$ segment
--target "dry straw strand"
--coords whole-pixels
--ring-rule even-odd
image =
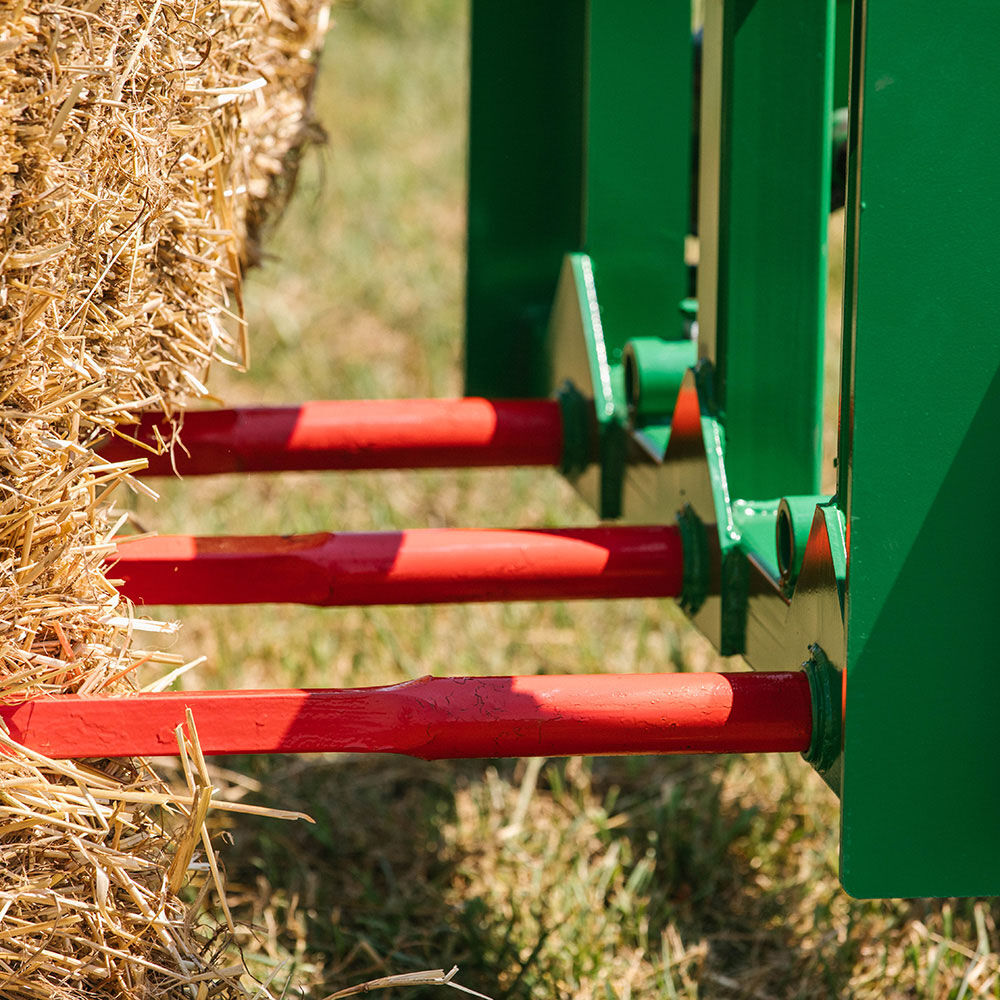
[[[324,0],[269,0],[268,5],[217,0],[57,0],[50,2],[0,0],[0,684],[5,702],[60,693],[131,693],[142,663],[172,663],[174,679],[189,667],[166,654],[134,648],[134,635],[163,635],[175,627],[136,616],[108,579],[105,562],[124,523],[112,506],[122,488],[151,493],[134,475],[140,464],[103,462],[97,451],[102,438],[152,407],[179,416],[192,401],[210,398],[206,384],[214,362],[245,368],[248,352],[239,280],[256,255],[257,232],[275,201],[273,185],[291,151],[310,134],[308,101],[327,14]],[[11,998],[246,996],[240,973],[181,898],[195,850],[205,850],[225,910],[221,875],[204,828],[206,809],[251,807],[214,800],[203,767],[189,796],[168,787],[145,762],[54,762],[27,751],[0,733],[0,995]]]

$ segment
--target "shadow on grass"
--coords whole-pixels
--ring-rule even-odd
[[[224,851],[237,919],[254,928],[243,939],[247,964],[261,980],[277,969],[271,989],[288,982],[287,995],[320,996],[370,978],[458,964],[461,982],[498,1000],[591,995],[768,996],[845,995],[857,943],[820,927],[807,934],[802,924],[830,919],[829,894],[795,880],[795,872],[769,870],[773,853],[795,842],[798,820],[793,792],[758,809],[725,791],[728,770],[738,762],[709,758],[607,758],[589,762],[548,760],[527,789],[523,761],[427,763],[402,758],[302,757],[232,759],[228,765],[259,780],[269,802],[312,814],[315,826],[231,815],[228,830],[234,844]],[[439,988],[418,987],[390,994],[415,998],[441,996]]]
[[[650,893],[650,941],[657,941],[675,927],[684,942],[702,942],[704,956],[695,971],[698,997],[807,997],[848,995],[856,943],[849,938],[838,942],[829,905],[830,892],[839,893],[833,871],[818,885],[814,880],[823,867],[812,856],[807,865],[797,863],[805,853],[795,845],[815,836],[816,830],[802,816],[801,792],[793,769],[775,797],[772,783],[747,795],[733,794],[732,784],[745,785],[762,759],[747,763],[748,774],[732,783],[730,771],[745,766],[740,758],[677,758],[665,760],[641,759],[606,759],[594,763],[595,791],[603,797],[622,789],[618,807],[629,819],[620,830],[637,852],[643,844],[655,853],[655,884]],[[765,766],[781,771],[780,758],[772,758]]]
[[[452,812],[454,783],[463,768],[392,757],[329,757],[230,757],[219,762],[260,782],[266,793],[257,800],[308,813],[316,823],[279,821],[240,814],[227,816],[224,838],[233,842],[224,851],[232,903],[248,967],[259,980],[279,968],[273,984],[288,983],[315,997],[372,978],[446,965],[454,953],[454,914],[441,904],[440,886],[449,880],[448,865],[440,860],[439,826]]]

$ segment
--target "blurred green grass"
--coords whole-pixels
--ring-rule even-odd
[[[248,969],[276,995],[317,997],[365,978],[459,963],[459,981],[495,998],[758,997],[959,997],[1000,994],[995,905],[978,902],[851,902],[836,882],[838,806],[799,757],[665,759],[428,764],[403,759],[328,757],[227,760],[245,794],[271,805],[308,811],[315,826],[228,816],[223,847]],[[213,389],[229,402],[459,394],[463,280],[465,114],[467,99],[467,7],[449,0],[402,4],[376,0],[337,7],[314,104],[328,142],[305,158],[295,195],[246,291],[254,360],[249,376],[220,373]],[[426,674],[712,669],[719,661],[669,602],[620,601],[537,605],[319,610],[289,607],[181,609],[168,612],[185,623],[177,650],[209,661],[183,681],[189,687],[382,684]],[[287,476],[198,480],[164,485],[162,503],[138,505],[138,519],[162,532],[234,533],[593,523],[593,515],[557,475],[521,470]],[[424,987],[391,993],[420,998],[440,991]],[[835,350],[827,367],[829,391],[836,393]]]

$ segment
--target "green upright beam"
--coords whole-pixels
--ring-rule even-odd
[[[629,339],[651,336],[677,340],[684,335],[679,307],[688,290],[684,253],[689,224],[690,145],[693,59],[690,4],[684,0],[643,0],[624,4],[615,0],[591,0],[588,39],[588,78],[585,197],[585,250],[591,257],[610,363],[619,363],[624,345]]]
[[[596,495],[583,479],[579,485],[602,517],[620,517],[626,452],[624,427],[628,419],[623,360],[624,347],[630,340],[649,337],[675,341],[685,335],[680,305],[687,292],[687,270],[684,253],[690,213],[690,147],[693,63],[689,4],[683,0],[638,0],[624,5],[616,0],[591,0],[589,6],[584,241],[587,265],[592,269],[593,292],[599,311],[600,344],[594,338],[595,324],[584,322],[592,369],[603,373],[594,384],[595,414],[599,428],[600,487]]]
[[[847,108],[849,97],[850,75],[851,19],[852,6],[851,0],[836,0],[835,25],[835,54],[833,92],[833,108]]]
[[[550,387],[545,332],[563,255],[581,244],[586,5],[578,0],[477,0],[472,8],[465,384],[466,394],[502,396],[545,395]]]
[[[715,390],[726,432],[726,469],[732,498],[756,499],[818,493],[821,452],[822,378],[830,172],[830,124],[834,70],[835,0],[706,0],[702,82],[699,298],[699,351],[715,365]]]
[[[581,6],[587,11],[587,60],[582,243],[567,258],[549,329],[553,389],[568,379],[592,402],[597,434],[595,467],[572,477],[580,493],[606,518],[621,516],[628,415],[623,358],[626,343],[639,337],[677,341],[686,335],[681,306],[688,288],[684,253],[690,214],[690,142],[693,72],[690,6],[685,0],[639,0],[625,5],[613,0],[593,0]]]
[[[997,183],[997,40],[1000,36],[1000,6],[991,0],[944,5],[937,0],[883,0],[857,3],[855,42],[863,42],[850,107],[858,125],[849,202],[847,330],[850,334],[848,430],[842,443],[849,535],[846,708],[843,764],[842,877],[848,892],[860,896],[1000,895],[1000,759],[997,730],[1000,683],[996,636],[1000,535],[989,526],[1000,489],[997,437],[1000,426],[1000,188]]]
[[[638,335],[678,339],[684,332],[678,308],[688,289],[684,250],[689,211],[692,52],[689,3],[683,0],[641,0],[625,5],[610,0],[479,2],[473,4],[471,76],[466,359],[466,392],[524,396],[547,392],[564,374],[551,369],[545,328],[563,255],[584,250],[591,256],[609,362],[618,381],[624,343]]]

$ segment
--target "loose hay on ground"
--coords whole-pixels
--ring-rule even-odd
[[[285,163],[310,132],[308,106],[316,55],[328,19],[324,0],[230,0],[14,2],[0,2],[0,693],[5,700],[62,692],[129,692],[137,666],[170,657],[137,648],[136,633],[158,633],[170,627],[137,620],[105,577],[104,561],[119,527],[111,500],[123,483],[144,490],[130,475],[136,465],[108,465],[94,451],[102,436],[151,406],[179,414],[191,400],[208,397],[207,377],[211,364],[247,365],[240,282]],[[145,762],[54,764],[7,745],[0,769],[0,994],[10,997],[242,995],[241,969],[216,965],[224,942],[198,933],[197,911],[179,897],[194,852],[211,861],[211,845],[202,840],[200,816],[211,795],[195,787],[188,800],[172,795]],[[169,815],[189,825],[176,841]]]

